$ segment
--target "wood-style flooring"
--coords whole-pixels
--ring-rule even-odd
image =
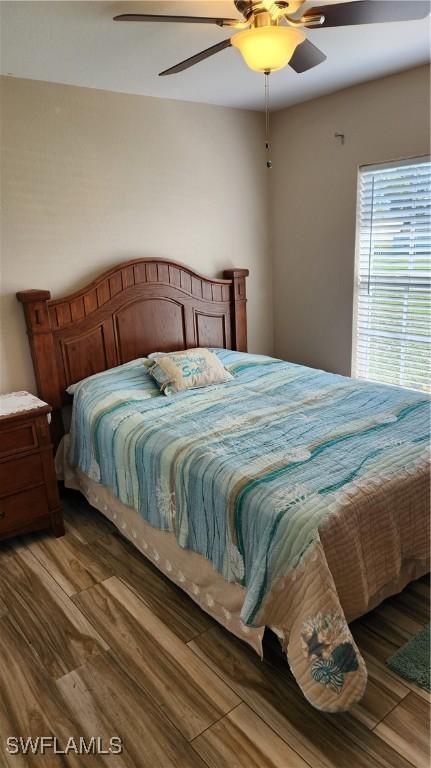
[[[429,768],[429,695],[386,669],[385,660],[429,620],[429,579],[420,579],[353,625],[353,633],[367,663],[370,678],[364,699],[349,714],[327,715],[314,710],[302,696],[272,637],[267,640],[265,662],[213,621],[118,534],[114,528],[76,493],[65,497],[66,536],[56,540],[48,532],[0,544],[0,766],[10,768],[25,766],[107,766],[111,768],[371,768]],[[122,755],[10,755],[6,750],[7,736],[56,736],[61,747],[71,738],[99,736],[105,746],[110,736],[120,736],[124,747]]]

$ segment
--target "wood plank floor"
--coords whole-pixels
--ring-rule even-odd
[[[302,696],[273,638],[267,638],[264,662],[212,620],[125,541],[108,522],[75,493],[65,497],[66,536],[57,540],[47,532],[0,544],[0,766],[5,768],[27,766],[107,766],[111,768],[378,768],[429,768],[430,695],[389,671],[384,661],[429,620],[429,578],[421,579],[353,625],[353,633],[368,665],[369,683],[363,700],[349,713],[328,716],[313,709]],[[63,747],[69,738],[101,736],[105,746],[111,735],[123,738],[122,755],[42,755],[12,756],[6,750],[6,736],[56,736]]]

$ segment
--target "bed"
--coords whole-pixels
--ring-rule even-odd
[[[277,633],[299,687],[314,706],[331,713],[348,709],[362,697],[367,681],[366,666],[350,632],[349,623],[429,570],[429,398],[422,393],[358,381],[247,352],[246,315],[246,269],[226,270],[223,280],[211,280],[181,265],[165,260],[142,259],[117,266],[74,295],[52,300],[48,291],[25,291],[17,294],[24,307],[39,395],[53,406],[58,473],[69,487],[78,489],[148,558],[217,621],[261,653],[265,626]],[[161,394],[144,365],[148,354],[195,348],[211,348],[233,378],[225,383],[168,396]],[[62,438],[61,411],[72,399],[66,391],[73,384],[72,430]]]

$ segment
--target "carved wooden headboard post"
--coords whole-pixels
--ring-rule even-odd
[[[249,269],[230,269],[223,272],[224,278],[232,280],[233,295],[234,327],[235,331],[234,348],[238,351],[247,352],[247,332],[246,309],[246,278],[249,274]]]
[[[48,302],[51,298],[50,292],[46,290],[28,290],[16,293],[19,301],[23,304],[28,336],[38,392],[39,396],[51,405],[53,409],[60,409],[63,403],[63,395],[60,385],[56,360],[54,338],[48,308]]]
[[[17,292],[17,297],[23,306],[39,396],[50,404],[57,413],[70,399],[66,392],[67,386],[88,376],[157,351],[166,352],[194,347],[224,347],[247,352],[246,285],[247,269],[229,269],[224,272],[224,280],[209,278],[180,263],[164,259],[144,258],[123,263],[104,272],[92,282],[74,293],[53,300],[48,290],[29,290]]]

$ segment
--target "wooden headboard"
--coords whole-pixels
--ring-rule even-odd
[[[171,351],[201,346],[223,347],[247,352],[246,293],[247,269],[224,270],[224,280],[207,278],[176,262],[158,259],[144,258],[123,263],[103,273],[91,283],[75,293],[53,300],[48,290],[30,290],[18,292],[17,297],[23,305],[39,396],[56,409],[60,409],[69,399],[65,391],[67,386],[88,376],[156,351]]]

